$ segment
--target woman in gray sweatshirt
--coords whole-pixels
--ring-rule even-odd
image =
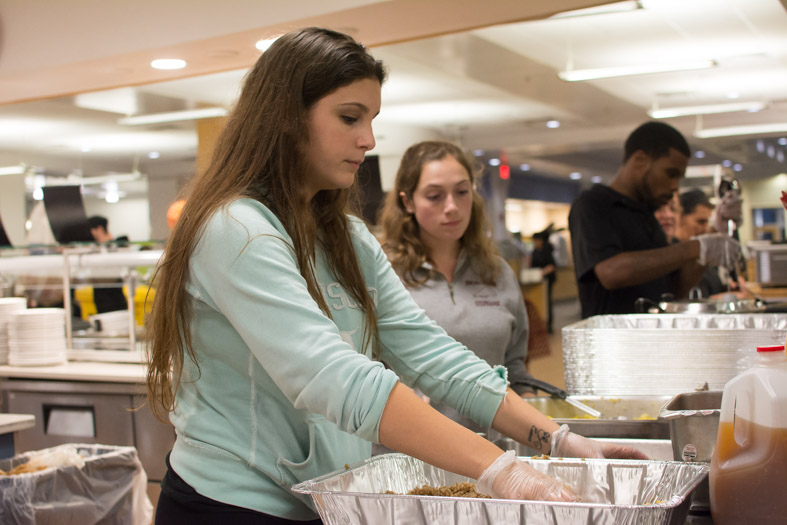
[[[532,378],[525,365],[529,327],[524,301],[518,281],[512,269],[499,254],[488,233],[482,198],[475,190],[475,178],[471,160],[457,145],[443,141],[426,141],[411,146],[403,156],[394,185],[381,214],[384,247],[394,268],[419,306],[452,337],[462,343],[491,365],[505,365],[510,386],[519,395],[525,396],[534,392],[528,381]],[[475,431],[488,431],[445,404],[433,403],[443,414]]]

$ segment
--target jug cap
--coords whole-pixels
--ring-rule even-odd
[[[763,352],[770,352],[785,351],[785,346],[783,345],[776,345],[772,346],[759,346],[757,347],[757,351],[758,353]]]

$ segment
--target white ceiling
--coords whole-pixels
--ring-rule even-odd
[[[386,63],[391,77],[383,89],[383,109],[375,124],[380,156],[398,156],[408,144],[425,136],[440,136],[459,141],[469,150],[484,149],[484,160],[504,152],[513,168],[527,162],[537,174],[566,178],[573,172],[581,172],[585,180],[598,175],[607,183],[619,165],[623,140],[636,125],[648,119],[648,108],[722,103],[732,101],[766,101],[769,107],[759,112],[667,119],[688,137],[694,149],[706,151],[706,158],[693,160],[693,164],[727,161],[740,165],[739,178],[760,178],[787,171],[784,159],[787,147],[778,142],[787,132],[714,139],[693,138],[694,129],[760,123],[787,123],[787,10],[779,0],[649,0],[636,11],[506,24],[462,33],[373,48],[372,52]],[[229,72],[72,97],[0,106],[0,166],[24,162],[51,174],[64,174],[77,168],[87,175],[101,175],[109,171],[128,172],[134,167],[151,176],[186,175],[193,170],[198,141],[193,122],[137,127],[121,126],[115,121],[124,114],[163,111],[203,105],[231,106],[244,71]],[[576,69],[668,62],[697,58],[716,60],[715,68],[700,71],[664,73],[573,83],[561,81],[556,74],[572,65]],[[562,123],[558,129],[548,129],[544,124],[555,118]],[[146,157],[153,150],[161,155],[156,160]]]

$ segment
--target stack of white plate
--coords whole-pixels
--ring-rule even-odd
[[[8,364],[9,345],[8,338],[8,327],[12,318],[12,315],[18,311],[26,309],[26,298],[22,297],[4,297],[0,299],[0,364]]]
[[[41,366],[62,364],[66,362],[65,313],[64,309],[58,308],[38,308],[16,312],[9,324],[9,346],[8,363],[12,366]]]

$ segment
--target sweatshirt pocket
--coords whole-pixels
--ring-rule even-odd
[[[280,484],[288,489],[293,485],[326,474],[362,460],[367,459],[371,456],[371,443],[342,431],[333,423],[319,416],[312,416],[307,419],[309,438],[309,453],[304,461],[292,461],[285,457],[278,457],[277,464],[280,476]],[[311,497],[301,494],[305,502],[312,506]]]

